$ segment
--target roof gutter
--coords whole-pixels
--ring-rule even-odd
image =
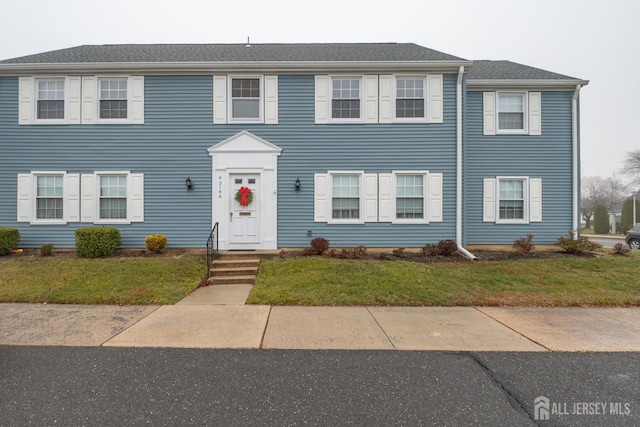
[[[460,66],[471,66],[472,62],[463,60],[447,60],[443,61],[208,61],[186,62],[89,62],[67,63],[0,63],[0,75],[14,75],[18,73],[32,73],[36,72],[63,73],[76,72],[80,73],[136,71],[141,72],[162,74],[180,72],[186,74],[192,74],[206,72],[225,72],[230,71],[237,72],[252,71],[271,72],[284,71],[291,72],[346,71],[399,71],[426,70],[443,71],[448,70],[455,71]]]
[[[476,80],[467,79],[467,88],[470,90],[480,90],[488,88],[505,88],[503,89],[515,88],[522,89],[527,87],[538,88],[547,88],[551,90],[555,89],[558,90],[562,89],[573,88],[577,85],[585,86],[589,81],[576,79],[474,79]]]
[[[462,225],[463,175],[462,163],[463,159],[463,127],[462,85],[465,69],[464,65],[459,67],[456,89],[456,242],[459,252],[471,260],[477,260],[477,257],[462,247]]]

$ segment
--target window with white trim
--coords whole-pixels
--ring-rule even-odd
[[[36,80],[37,85],[36,96],[36,116],[37,120],[65,120],[65,83],[64,79],[51,79],[41,80]]]
[[[332,175],[332,219],[360,219],[360,175]]]
[[[542,179],[525,176],[499,176],[494,178],[485,178],[483,185],[483,221],[499,224],[525,224],[542,221]]]
[[[513,91],[503,92],[483,92],[483,135],[522,134],[535,135],[537,136],[542,134],[542,92]]]
[[[498,92],[498,132],[526,132],[526,126],[525,113],[526,109],[526,93],[504,93]]]
[[[99,119],[128,119],[128,78],[101,78],[99,81]]]
[[[361,78],[347,77],[335,77],[331,79],[331,91],[332,95],[331,100],[331,117],[334,119],[360,119],[361,115]]]
[[[99,220],[122,219],[127,219],[127,188],[125,175],[99,175]]]
[[[424,195],[425,185],[425,174],[398,174],[396,177],[396,210],[395,214],[397,219],[424,219],[425,203]]]
[[[79,221],[79,200],[80,174],[73,174],[62,171],[39,171],[17,175],[17,221],[37,224],[56,225]]]
[[[262,79],[259,77],[245,78],[231,77],[230,106],[230,116],[232,120],[247,121],[260,121],[262,116]]]
[[[35,175],[36,185],[36,220],[63,220],[63,175]]]
[[[498,196],[499,220],[523,220],[525,216],[525,179],[509,179],[506,178],[498,180],[499,189]]]
[[[399,119],[416,118],[424,119],[426,114],[425,101],[426,84],[424,77],[408,77],[396,76],[395,118]]]

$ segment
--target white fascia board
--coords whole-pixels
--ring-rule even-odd
[[[533,79],[515,79],[503,80],[493,79],[473,80],[469,79],[467,82],[467,90],[472,91],[503,89],[522,89],[526,88],[537,89],[562,90],[568,88],[575,89],[576,85],[586,86],[590,81],[585,80],[571,79],[573,80]]]
[[[116,72],[155,74],[172,73],[190,74],[206,72],[228,72],[249,71],[265,73],[282,71],[293,72],[324,73],[335,71],[343,72],[348,71],[440,71],[449,71],[456,72],[460,66],[471,66],[472,61],[458,61],[310,61],[245,61],[223,62],[158,62],[144,63],[104,62],[80,63],[34,63],[0,64],[0,75],[17,75],[39,73],[91,73]]]

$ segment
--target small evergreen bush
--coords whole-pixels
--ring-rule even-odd
[[[0,227],[0,255],[8,255],[12,253],[12,251],[16,249],[20,241],[20,234],[18,230],[14,228],[6,227]]]
[[[113,254],[121,243],[121,235],[118,229],[111,227],[95,227],[78,228],[75,232],[75,243],[77,255],[82,258],[94,258]]]
[[[594,209],[594,218],[593,225],[595,234],[609,234],[609,218],[608,211],[606,206],[600,205],[596,205]]]
[[[513,241],[513,248],[517,254],[523,256],[531,252],[535,247],[532,242],[534,235],[528,233],[527,237],[522,237]]]
[[[310,253],[313,255],[323,255],[329,248],[329,242],[326,238],[318,237],[311,240],[310,245]]]
[[[167,245],[168,241],[164,235],[158,234],[154,234],[146,237],[145,240],[145,245],[148,250],[152,252],[157,253],[161,252]]]
[[[569,236],[567,237],[562,236],[558,238],[555,245],[561,247],[565,252],[572,253],[582,253],[587,252],[594,251],[602,247],[599,243],[593,242],[586,236],[581,236],[576,240],[574,231],[569,231]]]

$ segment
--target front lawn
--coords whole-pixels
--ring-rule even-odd
[[[628,257],[604,255],[600,258],[581,257],[425,264],[405,261],[344,260],[313,257],[266,261],[262,262],[256,286],[252,289],[247,303],[277,305],[371,305],[444,306],[494,305],[507,306],[629,306],[640,305],[640,257],[637,251]]]
[[[11,256],[0,257],[0,302],[103,304],[135,305],[140,304],[174,304],[196,289],[206,269],[205,257],[191,254],[186,254],[178,257],[161,256],[157,257],[115,257],[92,259],[81,259],[73,257],[51,257]]]

